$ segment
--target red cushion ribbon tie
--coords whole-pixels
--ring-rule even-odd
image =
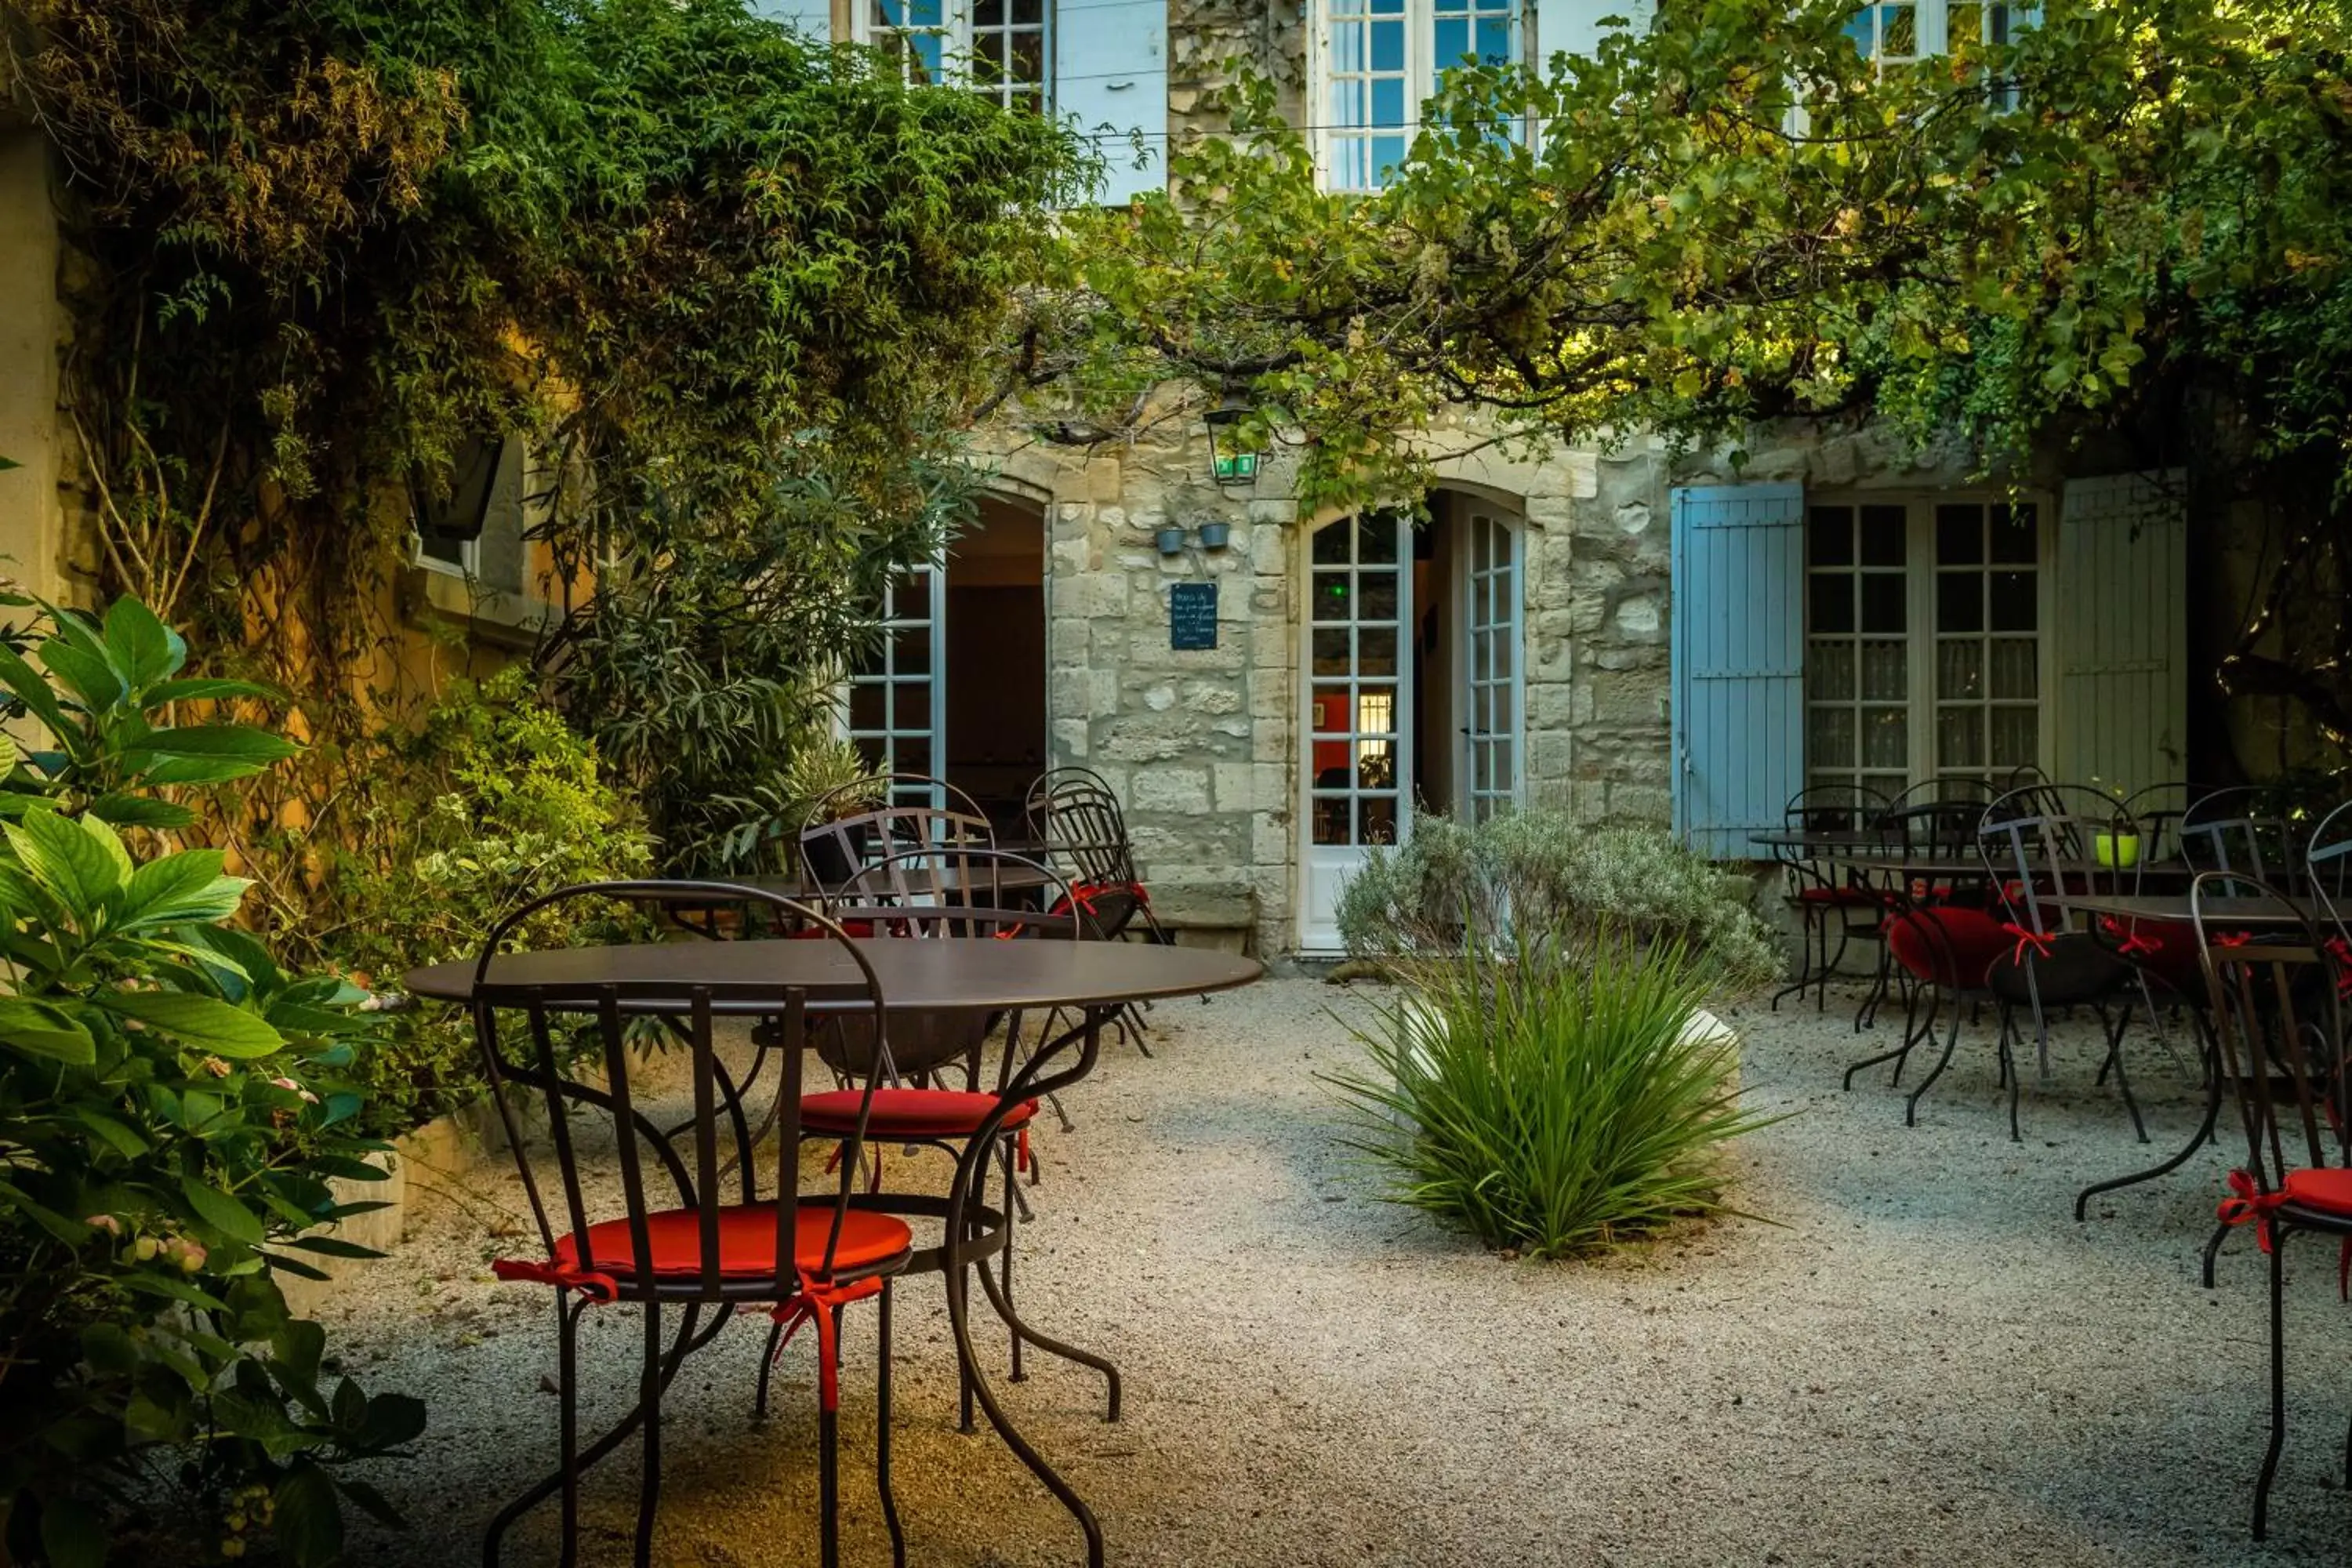
[[[771,1310],[769,1316],[783,1329],[773,1355],[778,1360],[802,1325],[814,1321],[818,1334],[821,1407],[827,1412],[838,1410],[838,1324],[835,1314],[841,1306],[878,1295],[887,1283],[886,1276],[875,1275],[848,1283],[820,1283],[804,1269],[799,1272],[800,1289],[794,1296]]]
[[[1016,1139],[1016,1171],[1025,1174],[1031,1168],[1031,1155],[1029,1128],[1025,1124],[1019,1129]]]
[[[2017,939],[2011,955],[2011,965],[2021,967],[2024,965],[2029,950],[2043,958],[2052,956],[2054,943],[2052,937],[2020,925],[2012,921],[2003,922],[2002,930]]]
[[[2249,945],[2253,938],[2251,931],[2227,931],[2215,933],[2209,939],[2210,945],[2226,948],[2240,948]]]
[[[2254,1223],[2260,1249],[2267,1255],[2274,1248],[2274,1212],[2291,1201],[2284,1188],[2264,1193],[2249,1172],[2239,1168],[2231,1172],[2227,1179],[2232,1196],[2222,1200],[2217,1209],[2217,1217],[2227,1226]],[[2339,1246],[2338,1273],[2339,1299],[2352,1300],[2352,1237],[2345,1237]]]
[[[502,1258],[492,1261],[492,1274],[501,1281],[545,1284],[561,1289],[577,1289],[597,1304],[609,1304],[618,1299],[618,1283],[613,1276],[598,1271],[587,1271],[556,1263],[522,1259]]]
[[[2352,999],[2352,942],[2341,934],[2326,940],[2322,948],[2335,963],[2336,988],[2340,998]]]
[[[2140,933],[2136,925],[2127,928],[2125,921],[2115,916],[2102,917],[2101,930],[2108,935],[2121,939],[2115,950],[2119,956],[2128,959],[2140,954],[2154,956],[2163,952],[2163,944]]]

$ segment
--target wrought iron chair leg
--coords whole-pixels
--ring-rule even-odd
[[[2270,1309],[2270,1374],[2271,1415],[2268,1444],[2255,1489],[2252,1534],[2257,1542],[2266,1538],[2268,1498],[2282,1453],[2285,1432],[2284,1352],[2284,1249],[2289,1229],[2282,1225],[2273,1227],[2269,1272]]]
[[[2108,1037],[2108,1060],[2113,1066],[2117,1089],[2134,1125],[2137,1142],[2145,1144],[2150,1141],[2130,1085],[2122,1050],[2122,1042],[2131,1019],[2130,1009],[2121,1010]]]
[[[1999,1048],[2009,1094],[2009,1116],[2011,1142],[2022,1142],[2019,1116],[2021,1088],[2021,1068],[2015,1059],[2012,1039],[2015,1035],[2012,1011],[2005,1003],[2000,1009]]]
[[[819,1411],[820,1559],[822,1568],[839,1568],[838,1410],[821,1406]]]
[[[661,1310],[658,1302],[646,1302],[645,1309],[645,1341],[639,1394],[644,1430],[639,1508],[635,1546],[635,1568],[651,1568],[661,1481],[661,1423],[660,1404],[667,1379],[662,1376]]]
[[[877,1446],[877,1478],[882,1510],[891,1545],[894,1568],[906,1568],[905,1539],[895,1496],[891,1455],[893,1371],[892,1359],[892,1282],[886,1280],[878,1296],[878,1321]]]
[[[1896,1063],[1890,1087],[1899,1087],[1901,1073],[1908,1054],[1924,1033],[1915,1021],[1916,1010],[1915,997],[1913,1006],[1906,1011],[1905,1037],[1895,1048],[1850,1064],[1843,1076],[1843,1088],[1850,1092],[1855,1076],[1867,1068],[1889,1061]],[[1933,1027],[1931,1012],[1929,1027]]]
[[[1800,960],[1798,974],[1791,983],[1776,991],[1769,999],[1769,1009],[1777,1012],[1780,999],[1792,994],[1801,1002],[1813,974],[1813,956],[1817,930],[1821,923],[1811,907],[1800,905]]]
[[[1013,1156],[1011,1145],[1000,1142],[1000,1154],[1008,1200],[1005,1215],[1005,1242],[1000,1260],[1003,1296],[1009,1306],[1013,1297],[1013,1256],[1017,1243],[1016,1220],[1014,1216],[1014,1201],[1019,1196],[1013,1171]],[[1020,1333],[1008,1323],[1010,1381],[1016,1383],[1025,1381]]]
[[[783,1331],[782,1322],[772,1323],[761,1356],[756,1386],[754,1414],[755,1422],[767,1419],[769,1394],[772,1375],[778,1354]]]
[[[1943,1050],[1936,1065],[1907,1098],[1906,1108],[1906,1127],[1916,1126],[1916,1109],[1920,1099],[1948,1067],[1956,1049],[1960,1023],[1959,1009],[1956,1003],[1950,1020]]]
[[[2074,1214],[2078,1221],[2085,1219],[2088,1201],[2102,1194],[2160,1177],[2179,1167],[2210,1139],[2217,1124],[2221,1100],[2221,1077],[2212,1068],[2214,1047],[2201,1020],[2192,1020],[2208,1069],[2202,1079],[2207,1100],[2200,1127],[2181,1149],[2158,1164],[2149,1169],[2092,1184],[2078,1194]],[[2213,1258],[2230,1227],[2221,1225],[2204,1249],[2201,1276],[2206,1289],[2213,1286]]]
[[[558,1380],[559,1387],[560,1459],[562,1468],[560,1563],[562,1568],[572,1568],[577,1559],[579,1511],[577,1352],[578,1319],[589,1304],[584,1295],[576,1305],[567,1301],[568,1291],[557,1290],[556,1297],[560,1328]]]
[[[2226,1224],[2218,1225],[2203,1248],[2201,1256],[2201,1282],[2204,1289],[2214,1289],[2216,1277],[2216,1263],[2219,1254],[2230,1233],[2231,1227]]]

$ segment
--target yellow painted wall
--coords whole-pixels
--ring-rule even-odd
[[[67,327],[58,295],[59,252],[56,214],[49,192],[49,161],[44,137],[33,127],[0,125],[0,455],[23,465],[0,476],[0,570],[33,592],[58,596],[65,586],[58,556],[63,521],[58,482],[68,434],[58,416],[58,353]]]

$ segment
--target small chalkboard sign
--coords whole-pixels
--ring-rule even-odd
[[[1218,585],[1213,582],[1181,582],[1170,585],[1171,647],[1177,650],[1209,650],[1217,647],[1217,611]]]

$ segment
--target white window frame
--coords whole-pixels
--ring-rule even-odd
[[[1006,82],[984,83],[975,80],[972,67],[977,32],[973,16],[973,0],[941,0],[941,25],[936,29],[942,39],[942,80],[938,84],[985,93],[1009,107],[1013,101]],[[1039,0],[1039,77],[1036,84],[1041,112],[1054,111],[1055,0]],[[873,18],[877,0],[851,0],[852,38],[860,45],[876,46],[890,32],[933,30],[879,27]],[[984,30],[1010,36],[1026,26],[1017,27],[1009,21],[1015,0],[1001,0],[1005,22]]]
[[[1340,5],[1349,18],[1364,16],[1372,0],[1309,0],[1308,74],[1306,116],[1319,189],[1372,192],[1382,187],[1378,184],[1338,181],[1343,147],[1364,139],[1357,132],[1393,132],[1402,142],[1402,157],[1408,157],[1421,126],[1421,107],[1434,92],[1441,71],[1460,65],[1460,57],[1436,58],[1435,35],[1439,0],[1402,0],[1404,47],[1401,75],[1404,85],[1403,121],[1394,128],[1369,121],[1360,126],[1338,122],[1331,98],[1340,54],[1334,42],[1334,13]],[[1507,0],[1504,7],[1510,32],[1506,57],[1517,62],[1525,60],[1531,32],[1524,0]],[[1454,7],[1475,7],[1486,0],[1446,0]],[[1348,76],[1370,76],[1368,60],[1363,70],[1349,70]],[[1475,45],[1476,14],[1470,10],[1472,41]]]
[[[2007,36],[2013,37],[2018,28],[2033,25],[2039,6],[2011,3],[2008,0],[1874,0],[1857,8],[1846,30],[1859,47],[1866,42],[1865,57],[1881,65],[1902,64],[1946,54],[1950,47],[1952,12],[1957,8],[1972,7],[1978,12],[1978,45],[1991,44],[1996,13],[2005,15]],[[1890,13],[1905,9],[1913,11],[1915,28],[1912,53],[1887,58],[1881,51]]]
[[[479,574],[480,539],[478,535],[459,542],[459,561],[454,563],[426,553],[423,533],[412,528],[410,537],[412,564],[424,570],[468,581],[476,580]]]
[[[1903,506],[1906,510],[1906,776],[1911,784],[1943,775],[1992,775],[1990,763],[1975,767],[1946,763],[1937,753],[1937,647],[1945,637],[1937,627],[1937,505],[2024,503],[2035,508],[2037,533],[2034,562],[2036,598],[2036,765],[2047,771],[2056,754],[2057,689],[2056,636],[2058,518],[2055,497],[2046,492],[1990,488],[1853,489],[1806,494],[1807,529],[1814,507]],[[1803,690],[1807,715],[1805,783],[1810,786],[1824,770],[1835,775],[1820,783],[1837,783],[1874,771],[1861,764],[1862,737],[1857,731],[1853,765],[1827,771],[1811,754],[1811,717],[1813,702],[1810,667]],[[1813,575],[1808,533],[1804,607],[1807,664],[1811,658],[1811,581]],[[2088,584],[2081,591],[2098,592],[2098,584]]]

